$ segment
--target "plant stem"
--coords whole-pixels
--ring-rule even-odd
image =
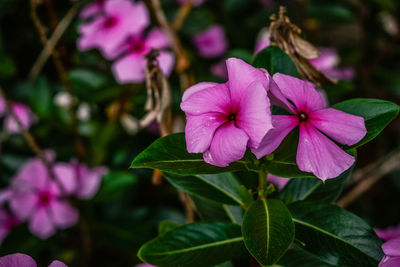
[[[259,180],[258,191],[259,199],[265,200],[266,198],[266,196],[264,194],[266,188],[267,180],[267,175],[265,170],[264,169],[260,171],[259,172]]]

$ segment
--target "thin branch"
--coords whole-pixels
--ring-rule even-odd
[[[183,25],[187,17],[190,13],[192,9],[193,5],[192,1],[187,1],[189,2],[186,2],[182,5],[181,6],[173,21],[171,25],[174,30],[174,31],[178,31]]]
[[[375,184],[387,174],[399,168],[400,168],[400,149],[397,149],[386,157],[380,159],[376,162],[372,163],[361,169],[354,174],[354,180],[359,182],[355,187],[337,202],[337,205],[341,207],[346,207],[359,197],[366,192]]]

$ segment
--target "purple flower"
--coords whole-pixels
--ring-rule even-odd
[[[213,25],[204,31],[196,35],[193,40],[195,45],[197,48],[200,55],[206,58],[215,58],[223,55],[226,51],[228,47],[228,43],[226,37],[225,32],[223,27],[219,25]]]
[[[265,48],[271,45],[269,29],[267,28],[263,28],[258,35],[257,39],[256,40],[255,48],[254,50],[256,55],[258,53]]]
[[[221,61],[211,66],[210,70],[213,75],[222,79],[227,79],[228,75],[226,66],[225,61]]]
[[[392,227],[391,227],[384,229],[375,229],[375,231],[378,236],[379,237],[384,240],[387,241],[396,237],[400,237],[400,225]]]
[[[25,254],[19,253],[14,253],[16,254],[11,254],[1,257],[0,258],[0,266],[3,267],[37,267],[35,260],[31,257]],[[55,260],[48,266],[51,267],[69,267],[63,263],[59,261]]]
[[[274,127],[264,138],[258,148],[252,150],[255,155],[260,158],[273,152],[280,144],[287,135],[297,126],[299,126],[300,132],[296,160],[299,169],[305,172],[310,172],[322,180],[336,177],[349,168],[355,161],[354,157],[348,154],[332,141],[331,139],[339,143],[347,145],[352,145],[360,141],[366,134],[364,119],[332,108],[326,108],[323,98],[315,89],[311,83],[283,74],[278,73],[273,76],[274,83],[271,83],[270,92],[272,93],[271,100],[275,104],[279,105],[289,111],[293,115],[272,115],[272,123]]]
[[[180,4],[184,4],[190,2],[195,6],[198,6],[202,4],[205,0],[178,0],[176,1]]]
[[[10,232],[13,228],[14,228],[19,224],[19,220],[12,214],[6,210],[2,208],[0,208],[0,245],[2,242]]]
[[[399,237],[391,239],[383,244],[382,247],[383,250],[385,255],[379,264],[379,267],[396,267],[400,266],[400,235]]]
[[[61,229],[69,227],[75,224],[78,219],[78,213],[76,209],[70,205],[61,192],[56,182],[52,180],[44,164],[38,159],[33,159],[25,163],[11,182],[11,188],[12,193],[9,200],[11,210],[17,217],[20,221],[29,220],[29,228],[32,233],[43,239],[46,239],[55,233],[57,229]],[[57,169],[55,169],[56,176],[59,174]]]
[[[11,108],[14,113],[21,122],[25,129],[29,129],[30,126],[37,121],[36,117],[30,109],[29,107],[23,104],[14,102],[11,102]],[[4,100],[0,95],[0,117],[5,116],[3,128],[9,133],[12,134],[16,134],[20,132],[20,128],[19,128],[18,124],[11,115],[7,113],[6,105]]]
[[[153,49],[161,49],[159,57],[157,58],[161,69],[166,76],[170,75],[174,64],[174,57],[172,53],[165,50],[169,45],[168,41],[164,33],[160,29],[155,29],[150,31],[147,35],[141,34],[133,35],[128,38],[127,41],[114,51],[110,56],[115,58],[118,54],[123,56],[115,62],[112,67],[112,70],[117,81],[122,84],[131,82],[134,83],[143,82],[145,79],[145,74],[146,60],[144,56],[149,53]]]
[[[286,178],[275,176],[271,174],[268,174],[267,176],[267,180],[268,182],[273,184],[277,186],[279,190],[282,190],[290,180],[290,178]]]
[[[185,128],[187,149],[189,153],[203,153],[203,158],[207,163],[218,166],[227,166],[232,162],[242,158],[248,146],[253,149],[257,148],[265,135],[272,127],[271,123],[270,104],[267,94],[270,75],[263,70],[255,68],[239,59],[231,58],[226,61],[229,80],[223,84],[205,82],[192,86],[185,91],[182,98],[181,109],[186,113],[187,123]]]
[[[107,1],[103,0],[97,0],[85,6],[82,10],[79,15],[79,17],[83,19],[87,19],[101,14],[103,12],[105,3]]]
[[[129,0],[111,0],[104,3],[104,11],[102,16],[98,16],[92,21],[79,27],[79,31],[82,35],[78,41],[78,49],[83,51],[98,47],[106,58],[110,59],[114,50],[120,45],[132,34],[140,34],[149,23],[149,17],[148,12],[143,2],[133,3]]]

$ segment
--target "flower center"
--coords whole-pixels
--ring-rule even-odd
[[[301,111],[297,113],[297,117],[299,118],[300,122],[304,122],[308,120],[308,116],[305,112]]]
[[[131,51],[135,53],[140,53],[144,51],[145,50],[145,46],[143,42],[140,40],[137,40],[133,41],[133,42],[131,46]]]
[[[111,28],[117,24],[118,20],[117,18],[113,16],[109,16],[109,18],[108,16],[104,22],[103,27],[107,29]]]
[[[39,193],[39,204],[42,206],[48,206],[52,199],[52,194],[50,192],[44,191]]]
[[[228,120],[231,121],[235,121],[236,117],[236,114],[231,114],[228,116]]]

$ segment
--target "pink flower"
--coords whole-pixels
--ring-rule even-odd
[[[290,178],[286,178],[275,176],[271,174],[268,174],[267,179],[268,182],[273,184],[277,186],[279,190],[282,190],[290,180]]]
[[[188,2],[191,2],[194,6],[198,6],[202,4],[205,0],[178,0],[176,1],[180,4],[184,4]]]
[[[157,58],[161,69],[166,76],[169,76],[173,68],[174,62],[174,57],[172,53],[164,50],[170,45],[164,33],[160,29],[155,29],[150,31],[147,35],[141,34],[133,35],[119,48],[114,51],[113,57],[122,54],[122,57],[115,62],[112,67],[112,70],[117,81],[122,84],[131,82],[134,83],[143,82],[145,79],[145,72],[146,62],[145,55],[149,53],[153,49],[161,49],[160,54]]]
[[[120,45],[132,34],[137,34],[143,31],[145,27],[149,24],[149,17],[148,12],[143,2],[133,3],[129,0],[112,0],[104,2],[104,15],[98,16],[92,21],[79,27],[79,31],[82,35],[78,41],[78,49],[82,51],[94,48],[99,48],[106,58],[110,59],[114,50]]]
[[[400,235],[399,237],[391,239],[383,244],[382,247],[383,250],[385,255],[379,264],[379,267],[396,267],[400,266]]]
[[[257,39],[256,40],[255,48],[254,50],[256,55],[258,53],[265,48],[271,45],[269,29],[267,28],[263,28],[258,35]]]
[[[211,72],[213,75],[222,79],[227,79],[228,75],[226,67],[225,61],[221,61],[211,66]]]
[[[204,31],[196,35],[193,40],[195,45],[197,48],[200,55],[206,58],[215,58],[223,55],[226,51],[228,47],[228,43],[226,37],[225,32],[222,26],[218,25],[213,25]]]
[[[83,19],[87,19],[101,14],[102,11],[103,13],[105,2],[105,0],[97,0],[85,6],[82,10],[79,15],[79,17]]]
[[[326,108],[322,97],[315,89],[311,83],[283,74],[278,73],[273,76],[275,84],[271,82],[271,100],[274,103],[283,107],[294,115],[272,115],[272,123],[274,127],[264,138],[258,148],[252,150],[255,155],[260,158],[273,152],[280,144],[288,133],[298,126],[300,130],[299,142],[297,151],[296,160],[299,169],[305,172],[310,172],[322,180],[336,177],[349,168],[355,161],[354,157],[345,152],[331,140],[347,145],[352,145],[360,141],[366,134],[364,119],[332,108]]]
[[[379,237],[384,240],[387,241],[396,237],[400,237],[400,225],[392,227],[391,227],[384,229],[375,229],[375,231],[378,236]]]
[[[203,158],[207,163],[218,166],[227,166],[232,162],[242,158],[248,146],[253,149],[257,148],[265,135],[272,127],[271,123],[270,104],[267,95],[269,84],[269,74],[246,63],[239,59],[231,58],[226,61],[229,80],[223,84],[207,82],[200,83],[187,89],[182,98],[181,109],[186,113],[187,123],[185,128],[187,149],[189,153],[203,153]]]
[[[13,179],[11,185],[12,194],[9,201],[11,209],[19,220],[28,220],[31,232],[41,238],[46,239],[55,233],[57,229],[61,229],[69,227],[75,224],[78,219],[78,213],[76,209],[72,207],[64,197],[55,181],[52,180],[44,164],[38,159],[33,159],[26,162]],[[59,173],[55,170],[57,177]]]
[[[11,231],[14,228],[19,224],[19,221],[14,215],[2,208],[0,208],[0,245],[2,242]]]
[[[5,267],[37,267],[37,265],[34,259],[28,255],[20,253],[14,253],[16,254],[11,254],[1,257],[0,258],[0,266]],[[51,267],[66,267],[68,266],[59,261],[55,260],[48,266]]]
[[[23,104],[14,102],[11,102],[11,108],[14,113],[21,122],[25,129],[29,129],[30,126],[37,121],[36,117],[30,109],[29,107]],[[3,128],[9,133],[14,134],[21,132],[17,123],[11,115],[7,113],[6,105],[4,100],[0,95],[0,117],[5,116]]]

